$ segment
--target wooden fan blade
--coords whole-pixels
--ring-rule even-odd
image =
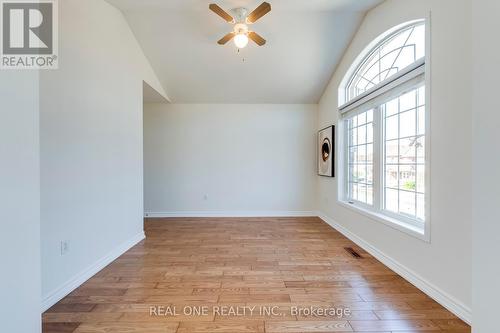
[[[262,46],[266,44],[266,40],[256,33],[254,32],[249,32],[247,36],[257,44],[260,46]]]
[[[235,35],[235,33],[228,33],[228,34],[223,37],[223,38],[218,41],[218,44],[223,45],[224,45],[232,39]]]
[[[256,22],[259,19],[271,11],[271,6],[268,2],[264,2],[251,13],[250,14],[247,18],[247,23],[251,24]]]
[[[234,18],[225,11],[220,7],[216,4],[210,4],[209,7],[210,11],[211,10],[222,18],[229,23],[233,23],[234,22]]]

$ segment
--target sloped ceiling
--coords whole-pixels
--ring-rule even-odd
[[[233,27],[207,9],[210,1],[196,0],[106,0],[122,11],[172,101],[176,103],[317,103],[335,68],[366,12],[382,1],[378,0],[268,0],[274,9],[251,28],[267,39],[267,44],[261,48],[251,43],[239,53],[232,42],[220,47],[216,42]],[[214,2],[226,10],[237,7],[246,7],[251,11],[263,1],[257,0],[219,0]]]

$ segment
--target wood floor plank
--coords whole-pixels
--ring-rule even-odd
[[[250,288],[244,288],[240,287],[238,288],[194,288],[192,294],[195,295],[210,295],[235,294],[250,294]]]
[[[265,329],[267,333],[285,333],[308,332],[353,332],[353,330],[347,321],[286,321],[272,322],[270,321],[266,323]]]
[[[213,315],[213,311],[209,311],[207,315],[198,315],[184,314],[180,308],[178,313],[175,315],[169,315],[151,316],[149,312],[141,312],[143,313],[134,312],[124,313],[119,319],[119,321],[132,322],[166,322],[170,321],[177,322],[210,322],[214,321],[215,315]]]
[[[120,296],[124,295],[127,291],[127,289],[113,288],[87,288],[81,287],[83,288],[79,288],[71,293],[70,296],[91,296],[89,295],[96,296]]]
[[[187,289],[179,289],[171,288],[173,289],[161,288],[163,289],[155,288],[131,288],[126,291],[125,296],[176,296],[183,295],[185,296],[193,294],[193,288]]]
[[[303,321],[320,320],[324,321],[327,320],[379,320],[379,317],[372,311],[362,311],[358,310],[354,311],[350,310],[348,314],[340,313],[325,313],[320,315],[306,314],[301,314],[297,315],[297,320]]]
[[[432,322],[440,327],[444,331],[448,330],[448,331],[452,330],[457,332],[470,333],[471,329],[469,326],[462,321],[458,319],[433,319]]]
[[[121,303],[117,304],[96,304],[92,311],[92,312],[111,313],[127,313],[131,312],[142,313],[149,313],[150,309],[151,309],[151,305],[147,304],[137,303]]]
[[[439,331],[441,330],[439,326],[435,324],[430,320],[382,320],[358,321],[354,320],[349,322],[355,332],[365,332],[388,331],[394,332],[401,331]]]
[[[323,294],[313,293],[315,294],[309,293],[304,294],[294,294],[290,295],[292,301],[295,302],[318,301],[319,302],[335,302],[358,301],[362,301],[362,299],[359,295],[355,294],[331,294],[327,293]]]
[[[178,333],[245,333],[259,333],[264,332],[264,321],[238,321],[234,322],[220,321],[215,322],[205,322],[201,323],[185,322],[181,322],[177,332]]]
[[[441,310],[434,309],[430,310],[395,310],[375,311],[375,313],[380,319],[385,320],[392,320],[415,319],[455,319],[456,317],[447,310]]]
[[[49,323],[45,322],[42,326],[42,333],[73,333],[77,329],[80,324],[81,323]]]
[[[69,304],[63,303],[58,303],[47,310],[48,313],[53,313],[60,312],[64,313],[73,312],[91,312],[95,306],[95,304],[85,304],[73,303]]]
[[[88,313],[90,312],[82,313],[47,313],[47,312],[42,315],[42,319],[44,323],[70,323],[97,322],[108,321],[115,321],[119,319],[122,315],[122,313]]]
[[[126,322],[102,322],[98,323],[84,323],[79,326],[73,333],[175,333],[177,330],[179,324],[175,322],[171,323],[148,323]]]
[[[193,218],[147,219],[145,223],[146,240],[139,243],[47,311],[42,316],[44,333],[115,333],[228,332],[363,332],[377,333],[410,332],[429,333],[433,332],[470,333],[470,327],[342,235],[315,217],[294,218]],[[349,314],[331,312],[327,314],[296,312],[309,309],[349,309]],[[345,251],[344,247],[352,247],[362,254],[363,259],[356,259]],[[222,311],[221,309],[239,309],[252,306],[255,312]],[[175,314],[155,313],[167,308],[176,310]]]
[[[219,295],[219,303],[266,303],[283,303],[290,302],[290,296],[287,294],[256,294],[246,295],[237,294],[233,295]]]

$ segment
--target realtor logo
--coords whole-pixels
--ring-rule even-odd
[[[2,30],[1,37],[1,57],[0,68],[5,69],[57,69],[58,64],[57,15],[57,0],[0,0],[1,10],[1,26]]]

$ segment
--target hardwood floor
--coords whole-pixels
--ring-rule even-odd
[[[43,332],[88,333],[117,332],[121,333],[252,332],[427,332],[470,333],[470,327],[319,219],[311,218],[149,219],[144,223],[147,239],[127,252],[53,307],[43,314]],[[353,248],[362,258],[356,258],[344,248]]]

